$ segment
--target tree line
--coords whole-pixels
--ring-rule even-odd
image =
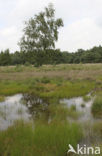
[[[44,64],[63,64],[61,63],[67,64],[71,64],[88,63],[102,63],[102,46],[97,46],[99,47],[94,47],[88,50],[86,50],[80,49],[75,52],[69,53],[71,52],[64,51],[60,51],[60,49],[52,49],[45,51],[38,51],[26,52],[26,53],[21,51],[17,51],[13,53],[10,53],[9,49],[0,52],[0,66],[12,65],[16,65],[20,64],[23,65],[27,65],[31,64],[36,66],[40,66]]]
[[[39,12],[39,13],[25,22],[25,26],[23,30],[23,35],[19,42],[20,50],[13,53],[10,53],[9,49],[0,52],[0,65],[3,66],[9,65],[28,64],[32,64],[36,66],[40,66],[44,64],[52,64],[71,63],[98,63],[102,62],[102,48],[101,46],[97,47],[93,47],[92,49],[87,50],[79,49],[78,51],[70,53],[71,52],[63,51],[60,50],[55,48],[55,43],[58,39],[59,29],[60,28],[64,26],[63,21],[61,18],[56,18],[55,15],[55,10],[53,6],[53,4],[49,4],[48,7],[45,8],[44,11]]]

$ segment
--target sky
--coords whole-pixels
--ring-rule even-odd
[[[0,51],[9,48],[11,52],[13,52],[20,49],[19,48],[18,43],[23,34],[22,29],[23,31],[24,25],[24,21],[28,21],[27,20],[32,17],[40,11],[44,9],[44,7],[48,6],[49,3],[53,3],[54,6],[56,11],[56,18],[62,17],[61,18],[63,19],[64,23],[64,27],[59,30],[59,39],[57,43],[56,44],[56,48],[60,48],[62,51],[66,51],[73,52],[78,50],[76,49],[88,49],[94,47],[92,46],[97,46],[102,45],[102,0],[0,0]]]

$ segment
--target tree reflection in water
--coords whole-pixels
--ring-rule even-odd
[[[50,115],[49,109],[48,106],[49,108],[49,103],[47,99],[41,98],[36,95],[30,94],[23,94],[23,98],[22,98],[24,105],[25,103],[28,108],[28,110],[31,115],[31,116],[34,120],[37,119],[44,117],[48,122]]]

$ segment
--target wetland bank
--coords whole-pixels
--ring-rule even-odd
[[[68,65],[70,64],[63,65],[52,66],[54,65],[49,65],[36,68],[32,66],[24,66],[0,67],[0,155],[20,156],[24,155],[39,156],[62,156],[67,155],[68,145],[71,144],[75,149],[78,143],[83,146],[85,144],[93,147],[97,145],[97,146],[102,147],[102,64],[88,64]]]

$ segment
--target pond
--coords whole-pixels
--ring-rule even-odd
[[[26,121],[30,121],[29,120],[38,118],[41,114],[46,112],[47,115],[47,109],[48,103],[45,102],[45,101],[38,97],[27,94],[15,94],[17,95],[10,96],[6,98],[4,102],[0,102],[0,130],[4,130],[8,128],[9,126],[13,125],[13,123],[17,120],[21,119]]]
[[[1,130],[5,129],[13,124],[15,120],[24,119],[24,120],[28,120],[30,116],[30,113],[29,115],[28,110],[26,106],[21,103],[22,95],[23,94],[16,94],[18,95],[11,96],[6,98],[4,102],[0,102],[0,130]]]
[[[29,94],[15,94],[17,95],[10,96],[6,98],[4,102],[0,102],[0,130],[2,130],[6,129],[10,126],[17,120],[21,119],[27,121],[34,119],[33,120],[37,119],[43,115],[45,115],[45,117],[47,121],[51,120],[49,109],[48,110],[49,103],[47,99],[41,99],[40,97]],[[65,99],[60,100],[60,103],[65,103],[69,108],[73,106],[74,105],[76,109],[75,111],[80,112],[82,113],[78,119],[78,123],[80,120],[81,122],[85,121],[89,121],[93,122],[97,119],[94,119],[92,114],[91,111],[91,107],[94,100],[93,96],[88,102],[85,102],[82,97],[75,97],[77,98]]]
[[[102,121],[100,117],[100,119],[98,118],[94,118],[94,117],[91,111],[92,105],[94,101],[95,97],[91,97],[90,95],[90,100],[86,101],[88,102],[84,101],[83,97],[77,97],[69,99],[64,99],[60,100],[61,103],[65,103],[68,107],[68,108],[72,108],[71,107],[75,109],[75,111],[79,112],[81,113],[78,119],[77,120],[78,123],[83,123],[81,124],[83,128],[84,135],[83,139],[78,143],[83,146],[84,145],[88,145],[90,146],[92,144],[100,144],[102,141],[101,142],[101,137],[97,135],[93,132],[93,125],[99,122],[100,123]],[[76,119],[70,119],[68,120],[72,122],[75,121],[76,123]]]
[[[93,117],[92,112],[91,114],[91,109],[94,99],[95,98],[91,98],[89,101],[85,102],[82,97],[75,97],[77,98],[66,99],[62,99],[60,102],[67,104],[68,107],[70,108],[74,106],[75,106],[75,108],[77,112],[81,112],[80,118],[78,120],[83,122],[84,121],[91,121],[91,122],[95,120]]]

